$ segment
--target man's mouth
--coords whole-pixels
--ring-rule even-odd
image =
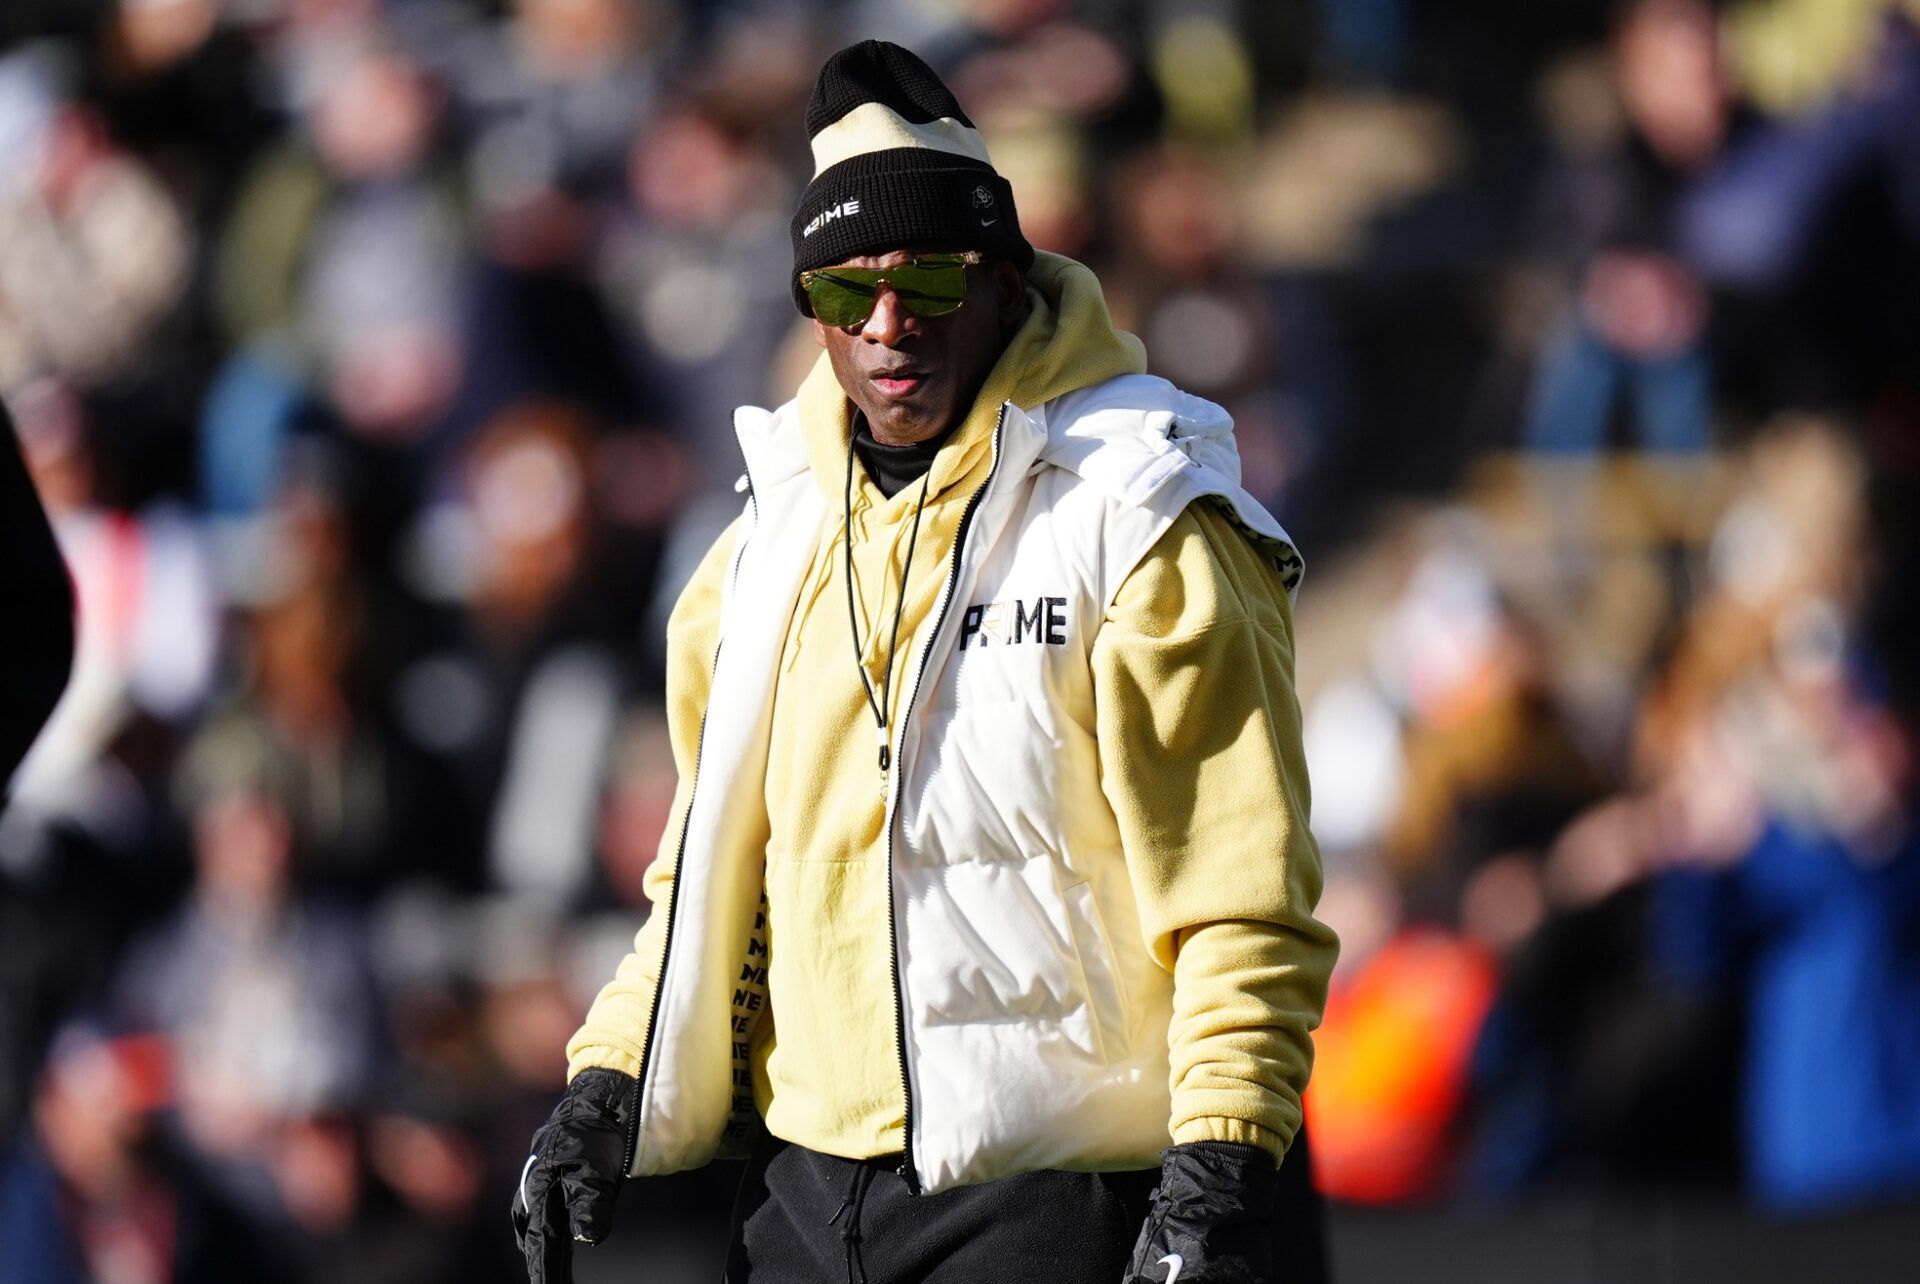
[[[882,395],[891,399],[903,398],[911,395],[919,389],[925,381],[925,373],[915,370],[904,369],[872,375],[871,382]]]

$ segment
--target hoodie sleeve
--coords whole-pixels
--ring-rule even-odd
[[[1310,1032],[1320,1021],[1338,945],[1334,932],[1313,917],[1323,883],[1319,853],[1308,827],[1309,789],[1294,671],[1291,605],[1278,577],[1218,510],[1202,503],[1185,511],[1123,583],[1096,639],[1093,658],[1102,785],[1118,820],[1147,948],[1175,980],[1170,1040],[1173,1141],[1226,1141],[1260,1145],[1279,1159],[1297,1129],[1313,1056]]]
[[[637,932],[634,945],[595,999],[581,1027],[568,1042],[568,1080],[587,1068],[606,1068],[639,1077],[653,998],[664,958],[667,917],[665,909],[672,895],[677,844],[690,808],[694,768],[719,637],[721,605],[727,570],[740,533],[738,519],[716,541],[677,600],[668,622],[666,689],[668,729],[679,781],[658,854],[644,876],[643,887],[655,910]]]

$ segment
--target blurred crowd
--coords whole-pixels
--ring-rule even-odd
[[[1552,1189],[1688,1188],[1796,1216],[1920,1197],[1920,828],[1915,818],[1920,656],[1920,5],[1907,0],[1465,0],[9,0],[0,10],[0,387],[77,586],[80,643],[69,689],[0,819],[0,1278],[19,1281],[512,1280],[520,1269],[504,1216],[527,1140],[563,1083],[563,1042],[649,908],[640,890],[675,788],[660,699],[663,618],[682,580],[737,506],[731,408],[784,401],[814,352],[790,300],[788,218],[809,172],[802,107],[824,55],[865,35],[906,42],[938,67],[984,131],[1034,244],[1090,262],[1158,372],[1234,412],[1246,478],[1306,550],[1299,670],[1329,919],[1345,943],[1307,1106],[1321,1185],[1342,1201],[1509,1200]],[[725,1217],[724,1181],[655,1197],[648,1216]]]

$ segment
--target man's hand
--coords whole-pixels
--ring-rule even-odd
[[[537,1130],[512,1203],[512,1225],[527,1264],[530,1284],[570,1284],[572,1243],[600,1243],[611,1230],[614,1198],[624,1174],[627,1140],[637,1103],[638,1083],[631,1076],[612,1070],[588,1069],[574,1077],[546,1124]]]
[[[1125,1284],[1273,1284],[1272,1233],[1278,1198],[1277,1169],[1271,1157],[1259,1147],[1220,1142],[1178,1144],[1164,1152],[1161,1179],[1125,1276]]]

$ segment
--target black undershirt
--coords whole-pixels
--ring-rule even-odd
[[[942,445],[952,435],[953,427],[923,442],[897,446],[880,443],[872,435],[864,415],[856,411],[853,426],[853,447],[870,478],[886,497],[890,498],[925,475]]]

